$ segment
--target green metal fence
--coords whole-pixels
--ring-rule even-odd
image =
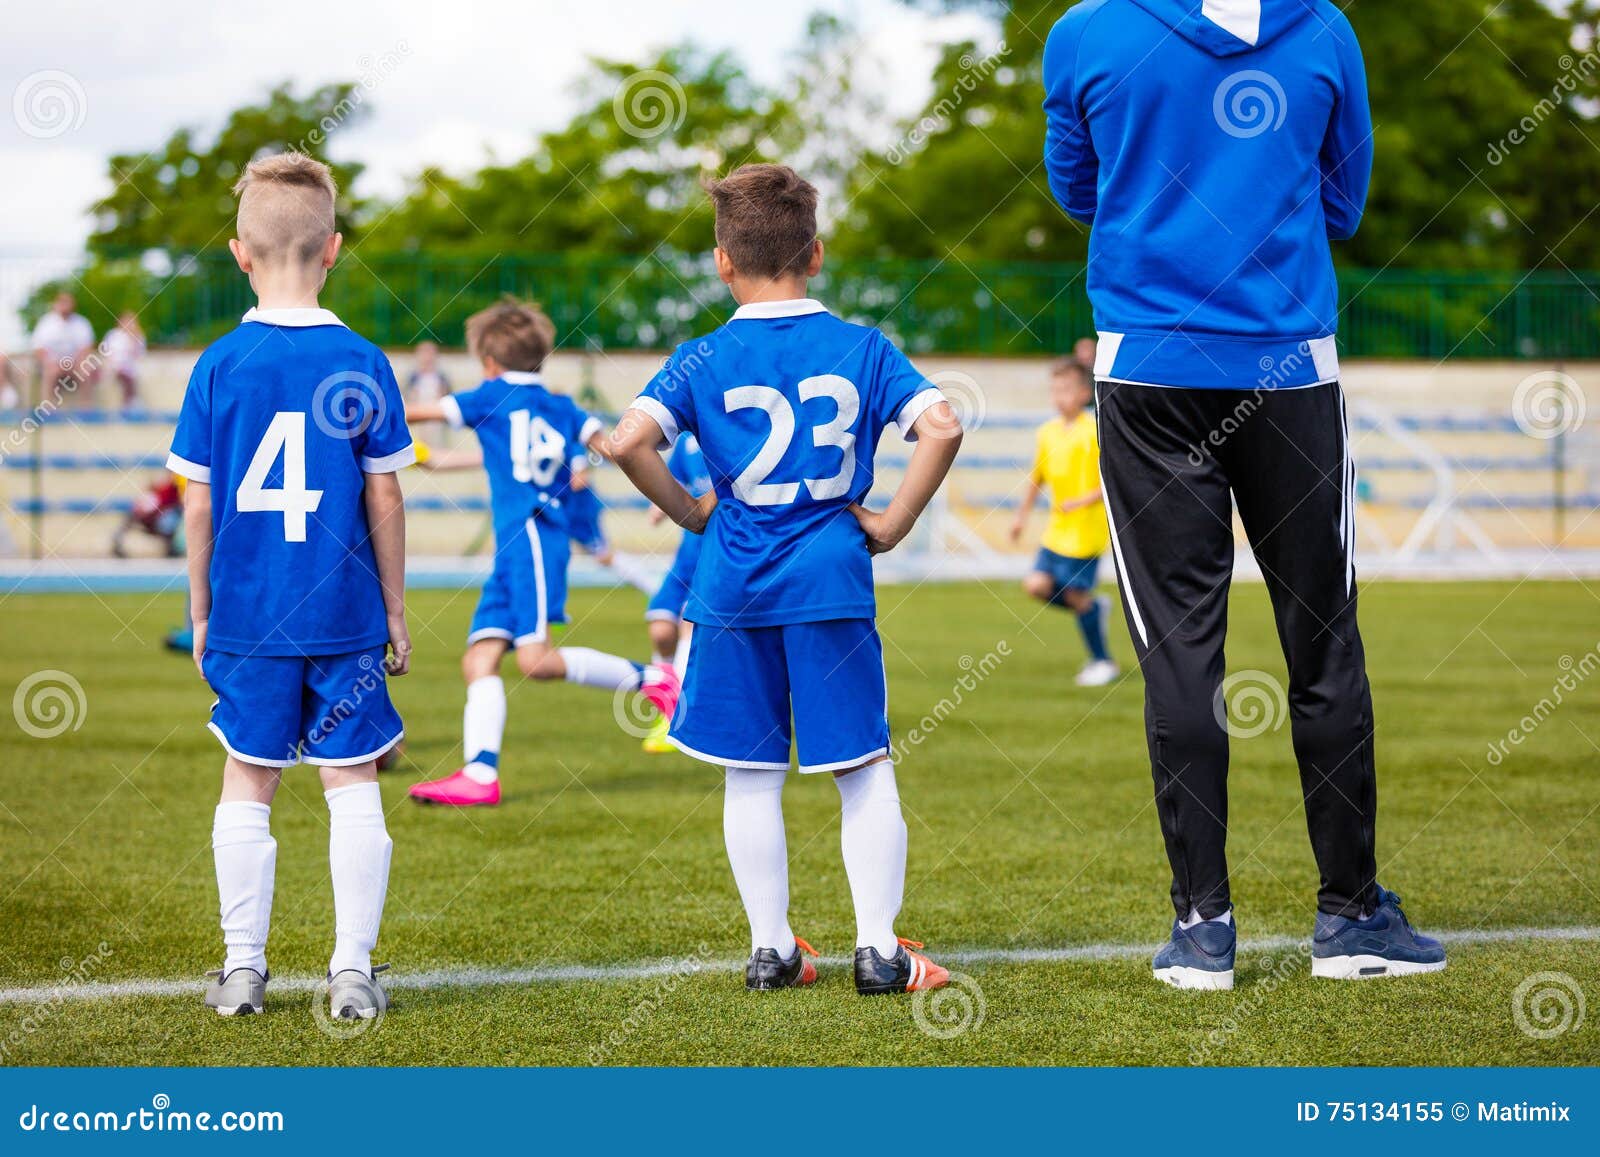
[[[706,257],[507,256],[502,254],[374,255],[349,252],[332,274],[323,300],[352,326],[385,346],[405,346],[427,338],[459,346],[466,316],[505,293],[541,301],[557,323],[564,346],[665,349],[724,321],[731,306]],[[1600,273],[1482,273],[1348,270],[1342,273],[1341,345],[1347,357],[1600,359]],[[1093,329],[1081,264],[973,264],[951,259],[940,262],[838,261],[813,289],[840,314],[880,325],[914,353],[1017,355],[1059,353]],[[137,307],[154,342],[202,345],[232,325],[251,302],[249,287],[225,252],[187,259],[173,268],[136,260],[101,264],[86,276],[104,305]]]

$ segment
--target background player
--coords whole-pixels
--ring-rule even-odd
[[[292,151],[252,162],[239,181],[238,237],[229,246],[260,300],[237,329],[205,350],[191,373],[167,468],[183,477],[195,662],[217,695],[210,726],[228,753],[212,834],[226,955],[204,1002],[223,1016],[262,1011],[277,847],[269,828],[270,809],[283,769],[303,760],[319,767],[330,815],[329,860],[336,914],[336,944],[328,969],[331,1010],[337,1018],[374,1017],[388,1004],[371,962],[385,900],[392,849],[376,778],[375,759],[402,739],[401,720],[389,700],[384,674],[405,675],[411,648],[404,613],[404,511],[397,471],[415,460],[393,372],[381,349],[352,333],[316,300],[342,243],[334,227],[335,185],[327,166]]]
[[[686,672],[687,658],[693,627],[683,616],[702,545],[702,536],[685,530],[682,535],[670,568],[652,595],[645,613],[652,647],[658,662],[670,664],[681,679]],[[698,499],[713,489],[708,469],[697,441],[691,433],[680,434],[668,460],[668,470],[693,498]],[[653,753],[665,753],[674,750],[668,738],[670,719],[663,716],[642,743],[645,751]],[[650,519],[654,525],[666,516],[659,508],[652,508]]]
[[[869,555],[891,549],[907,535],[947,473],[960,443],[960,424],[942,396],[880,332],[840,321],[805,293],[824,262],[816,227],[817,191],[788,167],[757,163],[709,186],[716,210],[716,267],[739,306],[731,321],[706,339],[681,346],[635,402],[613,437],[617,462],[646,496],[684,529],[707,535],[684,616],[696,624],[681,708],[674,716],[669,739],[685,753],[726,768],[724,830],[730,862],[752,929],[746,987],[769,990],[810,984],[817,975],[789,926],[787,848],[781,801],[794,737],[801,772],[834,773],[842,801],[842,850],[858,921],[855,984],[862,995],[930,989],[948,983],[949,974],[897,938],[893,925],[903,898],[907,840],[889,747],[885,678]],[[899,489],[884,514],[859,506],[872,487],[874,449],[891,423],[917,444]],[[684,432],[695,434],[717,487],[697,500],[674,478],[657,450]]]
[[[1100,558],[1110,541],[1099,475],[1099,451],[1095,420],[1086,410],[1093,391],[1090,367],[1071,357],[1054,363],[1051,376],[1051,400],[1060,415],[1039,427],[1034,465],[1010,532],[1013,542],[1020,540],[1041,492],[1048,492],[1051,513],[1033,569],[1022,584],[1030,596],[1074,613],[1091,659],[1075,679],[1078,686],[1095,687],[1110,683],[1121,674],[1106,646],[1110,601],[1095,594]]]
[[[515,650],[518,668],[526,678],[560,680],[615,692],[639,691],[662,715],[672,715],[680,682],[669,666],[648,667],[588,648],[550,646],[551,626],[564,623],[570,528],[563,496],[571,489],[572,474],[588,468],[588,448],[602,444],[602,424],[567,397],[546,389],[539,373],[555,342],[554,325],[537,307],[506,301],[474,315],[467,322],[468,346],[481,361],[485,379],[477,388],[407,409],[411,421],[442,421],[476,432],[489,480],[496,539],[494,570],[479,599],[461,666],[468,691],[463,723],[464,766],[447,777],[413,785],[410,794],[420,802],[460,806],[494,806],[500,802],[499,761],[506,716],[506,692],[498,670],[507,651]]]

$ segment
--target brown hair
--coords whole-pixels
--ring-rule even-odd
[[[1091,368],[1075,357],[1061,357],[1052,362],[1050,372],[1052,377],[1070,375],[1077,377],[1081,385],[1092,387],[1093,375]]]
[[[290,261],[306,265],[317,259],[335,230],[336,183],[328,166],[303,153],[292,151],[260,158],[249,163],[232,190],[239,198],[237,225],[239,237],[254,260],[267,265]]]
[[[508,299],[470,316],[465,324],[469,350],[479,359],[491,358],[504,369],[516,372],[532,372],[540,369],[554,347],[556,334],[553,322],[537,305]]]
[[[773,277],[807,273],[817,235],[817,190],[786,165],[744,164],[727,177],[706,184],[716,212],[715,236],[718,246],[724,250],[740,274]]]

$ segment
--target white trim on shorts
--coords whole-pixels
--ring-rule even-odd
[[[644,616],[645,620],[650,622],[663,621],[682,622],[682,616],[669,610],[658,609],[647,610]]]
[[[534,632],[515,638],[515,645],[519,647],[533,643],[547,642],[549,631],[547,590],[542,545],[535,519],[531,518],[524,523],[530,542],[530,549],[534,565],[536,592],[536,627]]]
[[[787,761],[781,763],[740,760],[708,754],[689,747],[674,736],[668,734],[667,741],[684,754],[701,761],[726,767],[747,770],[789,771],[791,764]]]
[[[375,760],[396,746],[404,737],[403,730],[378,749],[365,755],[351,758],[329,759],[315,758],[308,755],[302,756],[303,762],[309,765],[327,767],[341,767],[352,766]]]
[[[246,754],[234,748],[219,726],[213,721],[208,721],[207,727],[216,737],[228,755],[240,761],[260,766],[283,768],[294,766],[301,761],[299,757],[287,760],[265,758]]]
[[[805,774],[832,772],[866,765],[870,761],[889,755],[891,748],[883,747],[873,752],[853,759],[822,765],[800,765],[799,772]]]
[[[468,645],[487,639],[498,639],[509,642],[513,641],[514,635],[508,630],[490,627],[468,633],[467,641]]]

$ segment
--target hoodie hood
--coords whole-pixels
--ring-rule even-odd
[[[1225,57],[1245,53],[1267,45],[1310,15],[1319,0],[1131,0],[1138,6],[1198,47],[1214,56]]]

